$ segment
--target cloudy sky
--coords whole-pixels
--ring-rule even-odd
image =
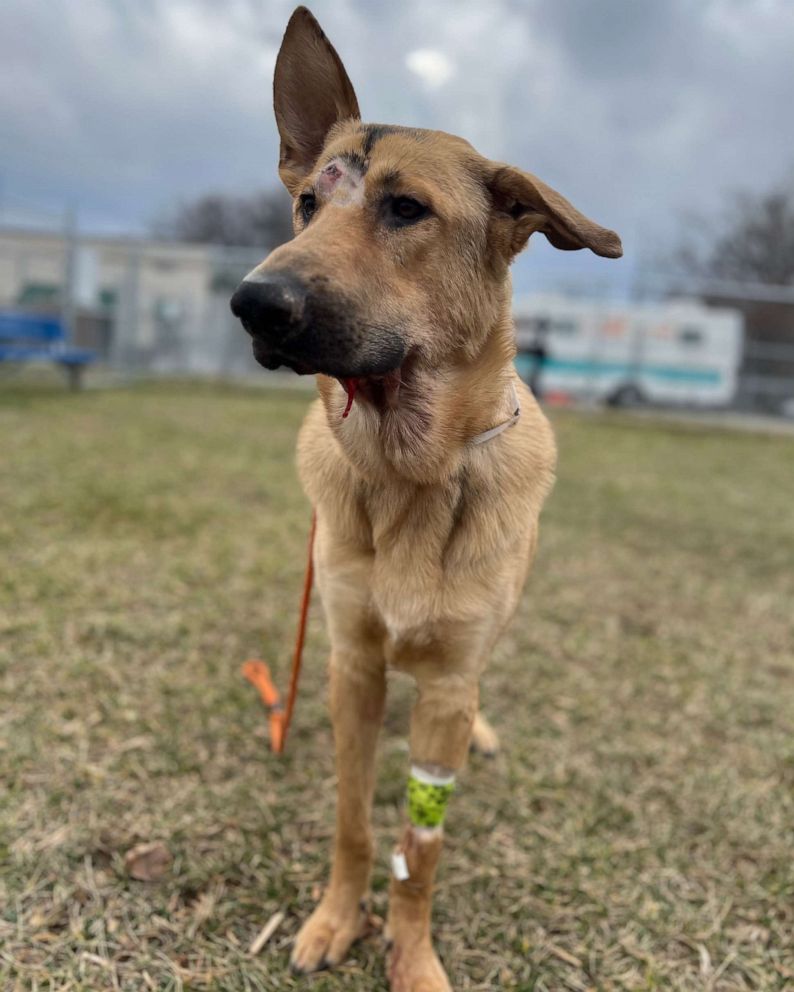
[[[311,6],[345,61],[366,120],[440,128],[466,136],[485,155],[524,166],[558,188],[586,213],[623,234],[629,260],[650,255],[679,229],[683,211],[714,209],[727,190],[775,185],[794,171],[794,2],[790,0],[349,0],[315,0]],[[82,229],[140,231],[172,204],[210,190],[250,191],[276,182],[277,139],[270,104],[272,70],[281,34],[294,4],[285,0],[2,0],[0,7],[0,217],[77,208]],[[534,254],[549,265],[553,253],[544,247]]]

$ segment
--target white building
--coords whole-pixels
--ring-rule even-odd
[[[72,326],[73,343],[96,349],[101,357],[123,367],[158,372],[233,374],[257,368],[250,356],[250,346],[229,311],[227,302],[238,280],[266,254],[266,250],[237,249],[116,237],[81,237],[73,242],[60,234],[0,228],[0,307],[62,312]]]

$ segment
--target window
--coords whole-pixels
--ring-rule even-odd
[[[688,347],[701,345],[704,340],[704,336],[702,330],[693,326],[688,326],[681,329],[679,333],[679,343]]]
[[[23,306],[39,307],[56,306],[60,303],[61,287],[55,284],[32,282],[26,282],[18,293],[16,303]]]

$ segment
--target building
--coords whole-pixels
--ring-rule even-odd
[[[237,249],[119,237],[94,237],[66,238],[62,233],[0,228],[0,307],[62,313],[69,323],[73,343],[95,349],[103,360],[125,369],[159,373],[239,374],[256,369],[247,341],[227,308],[230,294],[240,278],[266,254],[266,250]]]

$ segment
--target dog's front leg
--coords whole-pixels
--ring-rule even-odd
[[[441,674],[433,667],[416,673],[419,695],[412,715],[410,748],[412,765],[408,791],[408,823],[396,852],[395,875],[391,883],[387,933],[391,943],[389,971],[392,992],[450,992],[449,982],[432,945],[430,924],[433,882],[442,847],[444,814],[456,773],[465,761],[478,704],[478,680],[475,675]]]
[[[330,663],[330,701],[335,743],[338,797],[337,802],[335,845],[330,883],[320,903],[298,934],[292,956],[293,969],[300,971],[310,971],[340,963],[354,940],[361,935],[366,925],[367,917],[363,901],[367,893],[373,854],[373,843],[370,817],[374,785],[375,754],[379,729],[382,722],[386,683],[384,665],[375,652],[367,656],[352,649],[344,652],[332,651]]]

